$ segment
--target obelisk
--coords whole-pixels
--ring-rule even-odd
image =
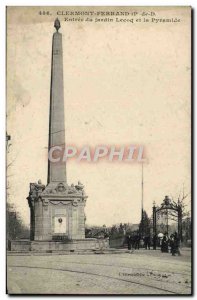
[[[32,244],[31,245],[32,249],[38,249],[42,250],[63,248],[70,247],[68,241],[75,240],[85,240],[85,215],[84,210],[87,198],[82,183],[68,185],[66,179],[66,162],[60,159],[59,163],[49,159],[48,162],[48,177],[46,187],[39,179],[38,183],[30,183],[30,189],[29,196],[27,197],[30,209],[31,219],[30,226]],[[53,35],[52,42],[51,81],[50,96],[49,133],[49,137],[48,150],[54,149],[58,147],[64,152],[65,144],[65,130],[64,107],[63,67],[62,35],[59,31],[60,27],[60,22],[56,18],[54,25],[56,31]],[[64,242],[62,247],[61,241],[67,241],[67,244]],[[38,241],[43,241],[43,243],[38,243]],[[70,245],[73,247],[72,242]]]
[[[62,35],[59,31],[60,27],[60,21],[56,18],[54,25],[57,31],[53,34],[52,45],[52,53],[51,76],[50,103],[49,129],[49,139],[48,150],[57,146],[61,147],[63,153],[65,146],[65,130],[64,107],[64,95],[63,72],[63,66]],[[48,178],[47,183],[49,184],[55,182],[62,182],[66,183],[66,163],[61,160],[57,163],[58,162],[52,162],[49,158],[48,163]],[[56,155],[61,155],[60,151],[53,152],[58,154]]]

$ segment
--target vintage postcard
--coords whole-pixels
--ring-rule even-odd
[[[192,295],[192,239],[191,132],[191,7],[158,7],[102,7],[52,6],[42,7],[8,6],[6,10],[7,88],[7,124],[6,128],[7,172],[7,207],[6,212],[7,244],[7,294],[120,295]]]

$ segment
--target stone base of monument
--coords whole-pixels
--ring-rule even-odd
[[[30,251],[35,252],[54,252],[67,251],[71,252],[78,251],[97,250],[101,251],[107,249],[109,249],[109,240],[107,239],[85,238],[87,239],[81,239],[65,241],[40,241],[18,240],[14,240],[10,241],[10,245],[8,250],[18,252],[26,252]]]

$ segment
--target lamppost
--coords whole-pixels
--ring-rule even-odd
[[[169,233],[169,226],[168,222],[169,224],[168,215],[168,208],[166,208],[166,223],[167,233],[167,237]]]
[[[154,200],[153,205],[153,250],[156,250],[157,239],[157,235],[156,222],[156,204]]]

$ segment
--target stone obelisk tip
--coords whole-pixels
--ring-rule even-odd
[[[54,24],[55,29],[56,27],[57,33],[60,27],[61,27],[60,22],[58,18],[56,18]]]

